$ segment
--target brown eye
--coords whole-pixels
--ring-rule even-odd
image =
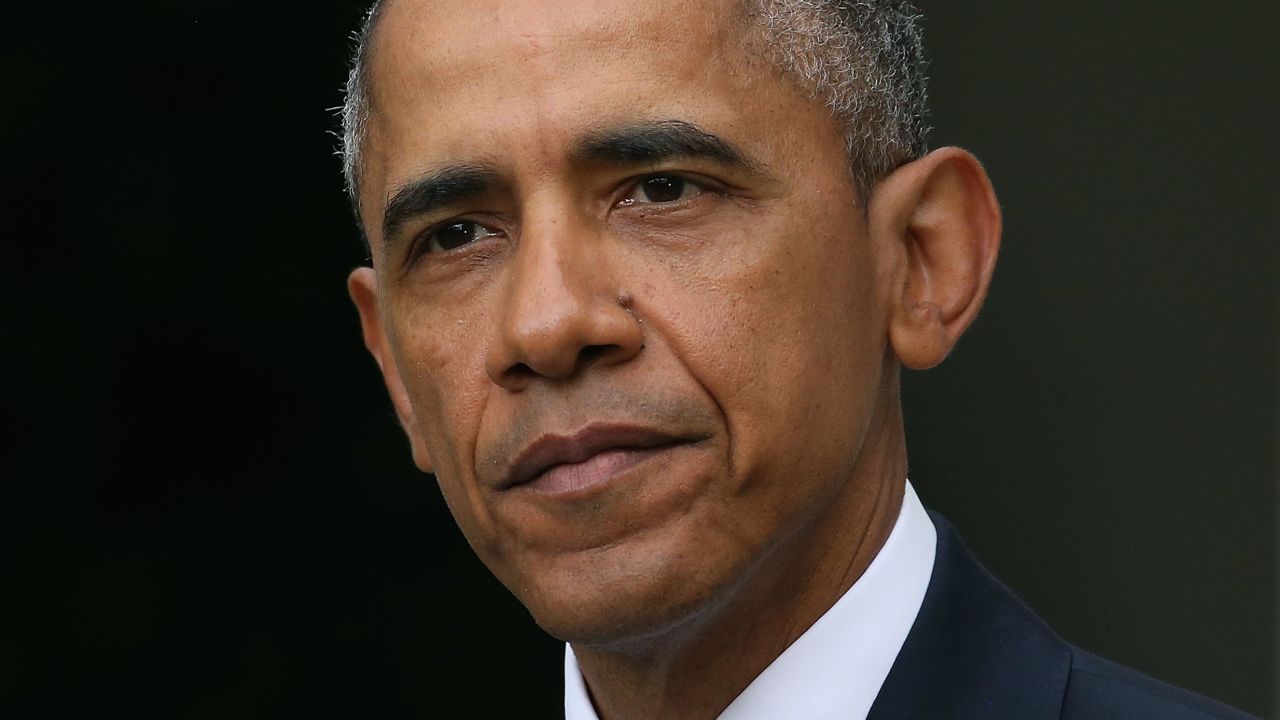
[[[684,191],[685,183],[682,178],[670,176],[660,176],[647,179],[641,185],[643,193],[650,202],[672,202],[679,199]]]
[[[656,175],[641,179],[632,190],[619,204],[628,205],[646,203],[669,203],[693,198],[702,193],[702,188],[695,183],[677,175]]]
[[[442,252],[455,249],[472,242],[499,233],[473,221],[457,221],[445,224],[431,231],[428,236],[429,244],[426,248],[427,252]]]

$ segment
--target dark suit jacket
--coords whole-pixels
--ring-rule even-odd
[[[937,551],[933,573],[920,613],[871,710],[869,720],[1245,720],[1250,717],[1231,708],[1165,684],[1080,650],[1057,637],[1041,620],[973,558],[953,528],[941,516],[931,513],[937,532]]]

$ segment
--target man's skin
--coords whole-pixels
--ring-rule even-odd
[[[1000,214],[986,175],[971,154],[949,147],[902,166],[861,197],[852,183],[841,124],[775,67],[733,0],[476,0],[460,3],[397,0],[386,9],[371,44],[373,109],[363,159],[358,206],[371,244],[373,267],[354,270],[348,286],[419,468],[434,475],[471,547],[548,633],[572,643],[601,718],[713,718],[857,580],[884,542],[898,514],[907,468],[898,386],[899,367],[925,368],[941,362],[978,311],[991,275],[1000,236]]]

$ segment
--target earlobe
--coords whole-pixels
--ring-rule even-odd
[[[972,154],[957,148],[943,148],[904,166],[881,182],[872,196],[871,211],[874,230],[884,235],[896,259],[890,289],[889,343],[902,364],[913,369],[925,369],[943,361],[980,310],[991,279],[1001,237],[1000,209],[986,172]]]
[[[417,423],[382,321],[381,310],[378,300],[378,286],[375,271],[368,267],[354,269],[348,279],[348,292],[357,309],[360,319],[364,343],[380,369],[399,422],[409,440],[415,464],[422,472],[432,473],[433,469],[424,441]]]

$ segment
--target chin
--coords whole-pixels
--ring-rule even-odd
[[[543,566],[542,572],[525,576],[524,593],[512,588],[541,628],[555,638],[578,645],[619,650],[630,648],[638,652],[685,626],[696,624],[698,618],[717,606],[740,581],[745,563],[727,558],[703,532],[657,531],[644,538],[634,538],[612,547],[558,557]]]

